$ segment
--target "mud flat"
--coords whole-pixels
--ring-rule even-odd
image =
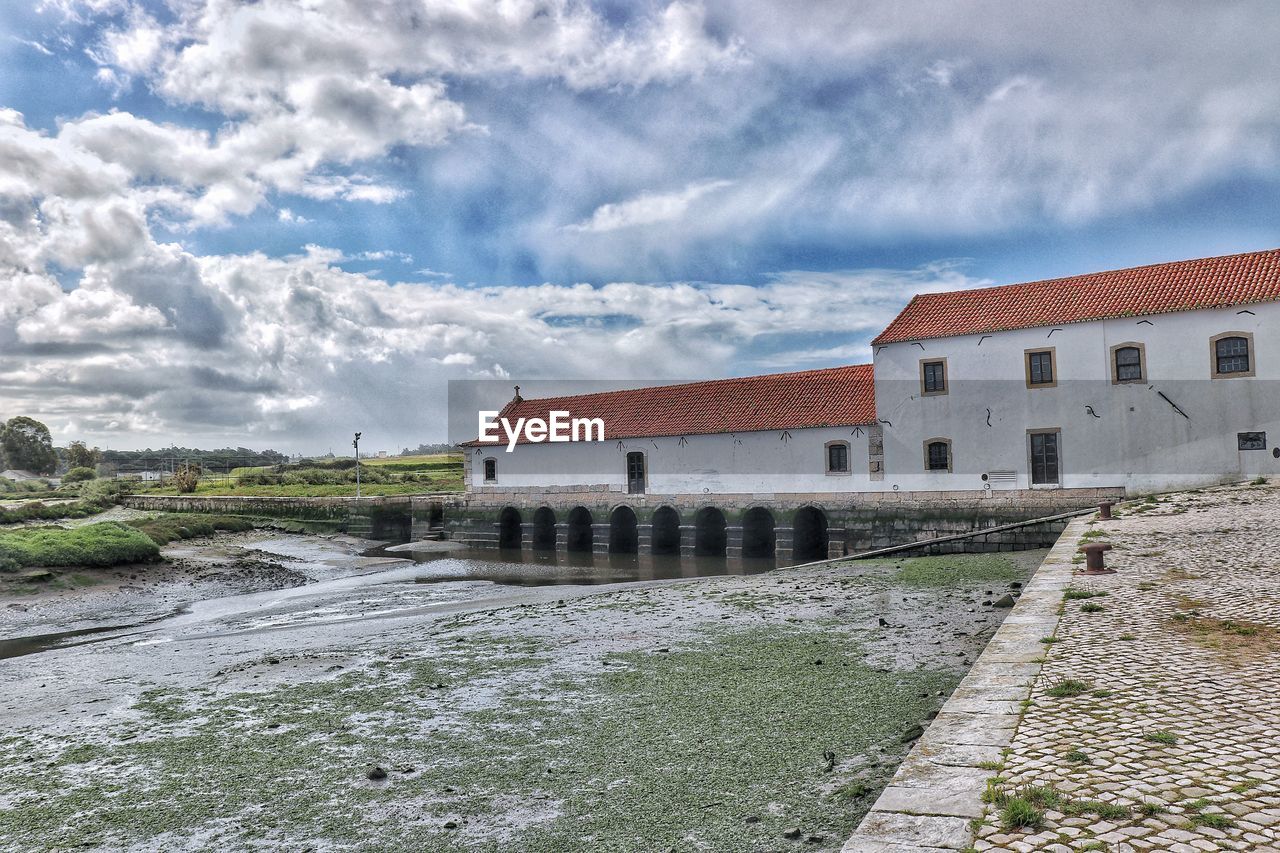
[[[715,577],[620,584],[521,587],[474,579],[417,583],[435,564],[399,564],[317,568],[314,537],[280,537],[252,548],[307,576],[304,585],[194,602],[147,625],[91,635],[91,641],[0,660],[0,849],[366,848],[417,850],[723,850],[838,849],[1008,611],[990,605],[1025,582],[1045,552],[899,560]],[[207,558],[208,542],[181,560]]]

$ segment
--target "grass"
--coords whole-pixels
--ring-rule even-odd
[[[1083,750],[1075,749],[1066,754],[1064,757],[1067,761],[1074,763],[1089,763],[1090,761],[1089,757]]]
[[[1073,588],[1069,588],[1064,591],[1064,600],[1083,600],[1098,597],[1104,597],[1110,594],[1105,591],[1095,591]]]
[[[1075,679],[1062,679],[1045,691],[1045,695],[1056,698],[1065,698],[1079,696],[1084,694],[1090,691],[1091,687],[1087,682]]]
[[[1167,745],[1173,745],[1178,742],[1178,738],[1173,734],[1169,732],[1160,730],[1144,733],[1144,739],[1151,742]]]
[[[232,469],[228,476],[207,476],[199,482],[195,495],[237,495],[257,497],[325,497],[354,496],[356,489],[354,459],[312,461],[296,465],[263,466]],[[373,496],[463,491],[463,458],[461,454],[433,454],[420,456],[361,459],[361,494]],[[144,490],[149,494],[178,494],[173,486],[159,484]]]
[[[1001,808],[1000,814],[1001,824],[1005,830],[1038,830],[1042,827],[1044,819],[1044,813],[1027,800],[1017,797],[1009,797]]]
[[[253,529],[254,525],[252,521],[238,517],[195,514],[172,513],[129,521],[129,525],[143,532],[158,545],[164,545],[176,540],[211,535],[220,531],[238,532]]]
[[[116,522],[101,522],[70,529],[55,527],[36,527],[0,532],[0,566],[8,565],[12,569],[21,567],[106,566],[159,559],[159,550],[155,542],[135,528]]]
[[[1227,816],[1220,813],[1194,813],[1189,818],[1189,823],[1192,827],[1199,826],[1208,827],[1213,829],[1222,830],[1230,828],[1235,825],[1233,820]]]
[[[997,582],[1022,580],[1027,572],[1006,556],[993,554],[977,556],[934,556],[915,558],[903,563],[893,579],[896,583],[913,587],[942,588],[966,581],[984,581]]]
[[[1080,610],[1083,613],[1096,613],[1105,611],[1105,607],[1095,602],[1090,601],[1081,605]]]

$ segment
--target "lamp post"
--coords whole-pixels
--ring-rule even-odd
[[[359,460],[359,441],[361,437],[361,433],[357,431],[354,435],[353,446],[355,450],[355,463],[357,492],[356,496],[358,500],[361,495]]]

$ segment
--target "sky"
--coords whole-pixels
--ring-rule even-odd
[[[49,424],[59,445],[76,439],[111,448],[238,445],[312,454],[343,449],[360,429],[365,450],[392,450],[445,439],[448,380],[695,379],[868,362],[871,339],[916,292],[982,286],[1280,246],[1280,9],[1272,2],[822,2],[611,0],[7,0],[0,8],[0,417],[28,414]]]

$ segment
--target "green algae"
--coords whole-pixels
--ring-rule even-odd
[[[814,625],[713,632],[673,653],[632,652],[605,656],[601,671],[565,672],[538,640],[478,634],[437,637],[428,654],[391,650],[374,664],[335,677],[247,690],[148,691],[133,705],[134,721],[115,727],[106,743],[70,743],[56,749],[33,733],[0,742],[0,762],[24,770],[0,778],[0,795],[14,806],[0,812],[0,844],[36,849],[166,842],[170,847],[195,837],[225,847],[244,847],[263,840],[312,841],[354,849],[523,850],[688,848],[693,841],[719,849],[769,847],[790,824],[836,839],[848,834],[866,808],[835,793],[849,779],[823,769],[825,751],[841,762],[871,754],[891,768],[904,722],[925,719],[935,691],[951,689],[959,675],[949,672],[883,672],[864,665],[860,647],[842,633]],[[389,770],[387,782],[370,782],[363,771],[371,763]]]

